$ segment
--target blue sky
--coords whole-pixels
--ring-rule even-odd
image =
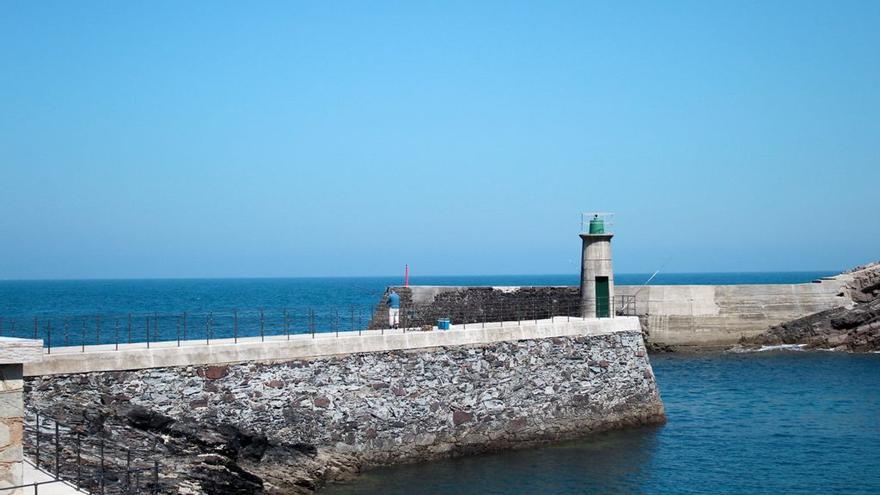
[[[6,2],[0,11],[0,278],[67,278],[382,275],[400,273],[405,262],[419,274],[508,274],[577,272],[579,212],[616,211],[615,264],[620,272],[674,272],[839,269],[880,257],[880,2],[307,2]]]

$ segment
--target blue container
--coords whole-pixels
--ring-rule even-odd
[[[448,318],[440,318],[442,319],[438,319],[437,323],[438,329],[443,330],[449,330],[450,328],[450,319]]]

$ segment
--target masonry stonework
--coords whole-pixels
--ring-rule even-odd
[[[664,409],[640,332],[634,330],[592,335],[556,337],[462,346],[356,354],[274,363],[250,363],[45,376],[28,379],[27,405],[71,422],[91,422],[90,427],[112,430],[144,445],[163,437],[154,447],[166,466],[179,466],[174,474],[163,473],[163,493],[185,493],[171,489],[171,477],[192,493],[304,493],[365,467],[479,453],[575,438],[611,428],[665,422]],[[208,468],[193,466],[207,454],[170,448],[168,438],[194,431],[215,429],[222,424],[237,431],[235,448],[210,448],[210,454],[227,456]],[[248,481],[250,488],[243,491],[217,487],[218,478],[231,473]],[[206,432],[195,433],[207,446]],[[130,433],[113,425],[125,425]]]

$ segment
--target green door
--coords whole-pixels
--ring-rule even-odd
[[[596,285],[596,316],[600,318],[605,318],[610,317],[609,284],[609,280],[608,277],[596,277],[595,281]]]

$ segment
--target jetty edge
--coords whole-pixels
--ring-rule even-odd
[[[598,318],[554,317],[525,322],[497,321],[478,326],[452,325],[449,331],[385,329],[353,334],[295,335],[288,341],[245,342],[171,348],[89,349],[66,352],[61,347],[24,366],[26,406],[72,429],[111,438],[129,447],[140,459],[161,461],[158,493],[311,493],[330,482],[349,479],[363,469],[532,446],[584,437],[604,430],[665,423],[665,412],[637,317]],[[171,355],[193,358],[193,364],[166,365]],[[106,461],[124,464],[124,457]]]

